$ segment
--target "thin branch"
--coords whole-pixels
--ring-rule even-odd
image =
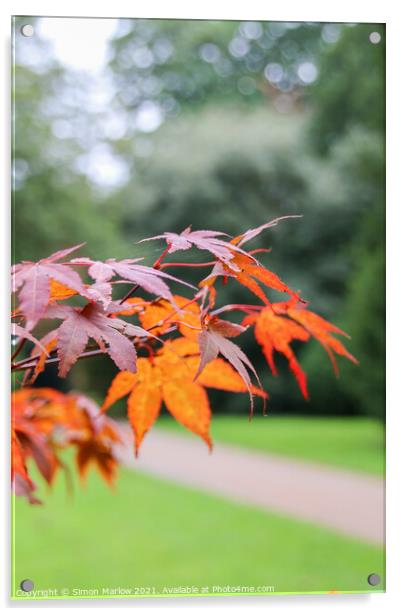
[[[160,327],[167,322],[176,314],[195,302],[197,302],[199,298],[201,292],[198,292],[194,297],[194,298],[190,300],[182,306],[178,310],[174,310],[166,317],[165,318],[154,325],[147,330],[148,332],[155,328]]]
[[[122,304],[134,294],[139,287],[139,285],[137,284],[133,286],[132,286],[130,290],[128,292],[119,302],[119,304]]]
[[[253,312],[257,312],[263,310],[264,306],[255,305],[241,304],[229,304],[211,312],[211,315],[216,315],[226,311],[239,310],[248,314],[252,314]]]
[[[183,267],[198,268],[209,267],[213,266],[217,263],[217,259],[213,261],[204,262],[200,263],[182,262],[167,262],[162,264],[159,269],[164,269],[170,267]],[[259,253],[264,253],[271,252],[271,248],[267,249],[263,248],[259,248],[249,251],[250,256],[251,255]]]
[[[200,263],[176,262],[167,262],[161,265],[159,269],[163,270],[164,269],[170,267],[196,267],[194,268],[207,267],[213,266],[216,264],[216,260],[212,261]]]
[[[18,364],[11,365],[11,371],[19,371],[26,370],[31,368],[35,368],[37,361],[30,362],[32,363],[22,365]],[[104,351],[100,349],[95,350],[87,352],[81,354],[77,359],[78,360],[99,355],[104,354]],[[50,358],[45,361],[45,365],[49,364],[58,363],[60,358],[55,357],[54,358]]]
[[[23,348],[25,344],[26,340],[26,338],[21,338],[18,344],[17,345],[15,350],[11,357],[11,361],[12,361],[19,355]]]

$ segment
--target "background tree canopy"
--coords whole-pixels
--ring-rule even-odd
[[[273,248],[265,260],[321,312],[351,334],[350,351],[362,361],[359,368],[342,363],[339,381],[326,368],[322,348],[308,350],[301,359],[310,376],[311,402],[303,403],[291,378],[284,369],[278,381],[269,375],[251,338],[245,350],[264,376],[264,384],[271,395],[270,412],[384,415],[385,239],[384,106],[385,28],[379,24],[349,24],[185,21],[175,20],[118,20],[104,38],[107,45],[104,61],[94,70],[80,71],[52,47],[52,30],[58,19],[37,20],[37,36],[20,44],[15,65],[14,226],[15,260],[38,259],[62,247],[85,241],[93,257],[135,257],[144,253],[135,241],[166,230],[179,231],[188,226],[237,232],[283,214],[303,214],[303,219],[287,221],[255,243]],[[72,385],[92,389],[97,397],[104,381],[103,373],[114,369],[99,360],[72,373]],[[247,292],[227,286],[225,300],[247,301]],[[221,411],[236,411],[231,400],[217,396]],[[145,245],[150,260],[160,248]]]

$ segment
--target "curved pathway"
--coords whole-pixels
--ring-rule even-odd
[[[200,490],[238,502],[313,523],[370,543],[380,544],[384,543],[384,527],[385,523],[384,506],[385,498],[384,481],[378,477],[275,455],[271,455],[220,443],[215,444],[213,453],[209,454],[205,444],[195,437],[188,437],[155,428],[146,437],[138,459],[134,459],[131,429],[124,426],[124,443],[119,452],[122,463],[129,467]]]

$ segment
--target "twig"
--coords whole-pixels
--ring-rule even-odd
[[[26,340],[26,338],[21,338],[21,339],[17,345],[17,346],[14,352],[11,357],[11,361],[12,361],[19,355],[23,348],[25,344]]]
[[[154,325],[147,330],[148,332],[155,328],[160,327],[170,320],[173,316],[187,307],[193,303],[198,301],[200,292],[198,292],[194,297],[194,298],[190,300],[182,306],[178,310],[174,310],[166,317],[165,318]]]
[[[213,266],[217,263],[217,259],[213,261],[199,263],[183,262],[167,262],[160,265],[159,269],[164,269],[170,267],[191,267],[198,268],[209,267]],[[271,252],[271,248],[267,249],[263,248],[258,248],[248,252],[250,254],[263,253]]]
[[[239,310],[249,314],[260,311],[265,307],[259,305],[237,304],[229,304],[211,312],[211,315],[216,315],[223,312],[234,310]]]
[[[26,370],[31,368],[35,368],[37,362],[35,360],[29,364],[25,364],[23,365],[19,364],[15,364],[11,366],[11,371],[19,371]],[[104,354],[104,351],[100,349],[95,350],[87,352],[81,354],[77,359],[78,360],[99,355]],[[60,361],[58,357],[53,357],[55,358],[50,358],[45,361],[45,365],[46,364],[58,363]]]
[[[212,261],[200,263],[175,262],[167,262],[161,265],[159,269],[163,270],[164,269],[170,267],[196,267],[196,268],[213,266],[216,264],[216,260]]]

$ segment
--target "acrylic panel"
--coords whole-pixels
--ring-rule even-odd
[[[384,502],[385,454],[385,119],[385,24],[18,17],[13,18],[12,383],[12,597],[19,600],[56,599],[382,592],[385,588]]]

